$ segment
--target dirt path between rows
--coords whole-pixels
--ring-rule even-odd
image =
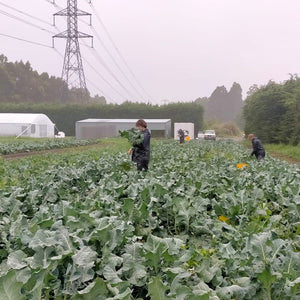
[[[274,157],[279,159],[282,160],[286,161],[290,164],[293,164],[298,166],[299,169],[300,167],[300,161],[298,160],[296,160],[290,157],[279,153],[268,151],[267,152],[267,153]]]
[[[110,146],[112,143],[107,142],[105,143],[93,144],[91,145],[81,146],[66,148],[60,148],[45,150],[38,151],[24,152],[9,154],[1,155],[2,158],[6,160],[11,160],[18,159],[30,156],[41,155],[51,154],[60,153],[66,153],[69,151],[82,151],[91,149],[95,148],[96,149]]]

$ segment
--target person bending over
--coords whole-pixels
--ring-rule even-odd
[[[248,138],[252,143],[252,147],[253,149],[251,153],[251,156],[255,155],[258,161],[264,159],[265,155],[265,151],[263,146],[261,142],[258,138],[253,135],[255,134],[250,134],[249,133]]]

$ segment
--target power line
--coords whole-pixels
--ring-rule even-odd
[[[93,50],[92,54],[96,57],[96,58],[102,65],[107,71],[118,83],[128,95],[132,98],[134,98],[134,97],[131,93],[122,83],[114,74],[108,66],[107,66],[98,53],[95,48],[89,50]]]
[[[57,8],[63,9],[62,8],[62,7],[56,4],[55,1],[55,0],[50,1],[52,0],[46,0],[46,2],[50,3]]]
[[[112,103],[113,101],[109,96],[105,95],[105,94],[96,84],[92,82],[87,78],[86,77],[86,81],[90,84],[94,86],[102,95],[103,97],[104,95],[105,99],[110,100]]]
[[[145,100],[146,100],[136,88],[132,83],[128,77],[123,71],[120,66],[114,58],[110,52],[107,48],[99,35],[93,26],[92,27],[92,31],[93,29],[94,33],[99,40],[102,46],[105,50],[106,52],[112,60],[118,69],[122,74],[127,81],[139,96]]]
[[[146,94],[150,97],[151,101],[152,99],[152,98],[149,94],[143,87],[127,63],[125,59],[116,45],[113,40],[111,36],[103,22],[95,8],[91,2],[90,0],[89,3],[93,10],[99,22],[103,28],[108,37],[114,48],[125,65],[138,85],[144,92]]]
[[[59,8],[59,7],[55,2],[55,0],[47,0],[45,1],[52,4],[56,7]]]
[[[109,81],[105,79],[101,73],[90,63],[83,57],[83,59],[88,66],[93,70],[94,70],[94,71],[106,84],[120,96],[123,98],[125,96],[117,90]]]
[[[28,40],[21,38],[20,38],[13,36],[1,33],[0,34],[0,35],[14,39],[25,42],[33,44],[40,46],[46,47],[48,48],[52,48],[51,46],[47,45],[41,43]]]
[[[45,21],[44,20],[34,16],[22,11],[15,8],[4,3],[0,1],[0,5],[4,6],[13,10],[19,13],[32,18],[41,22],[48,25],[52,26],[53,25]]]
[[[52,34],[56,34],[55,33],[51,31],[40,26],[34,24],[19,17],[13,15],[4,11],[0,10],[0,13],[13,19],[17,20],[26,24],[47,32]]]

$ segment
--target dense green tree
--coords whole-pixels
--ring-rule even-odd
[[[292,75],[290,79],[280,84],[270,81],[267,85],[259,87],[247,97],[243,113],[245,118],[245,133],[248,134],[251,132],[260,137],[264,142],[271,143],[289,143],[295,145],[299,143],[300,139],[300,79],[296,76]]]
[[[250,86],[248,91],[247,92],[247,96],[250,96],[259,90],[259,88],[257,84],[252,84],[254,85]]]
[[[97,93],[95,96],[90,99],[90,101],[98,104],[107,104],[106,98],[103,96],[99,96]]]
[[[55,103],[59,102],[64,103],[86,103],[90,101],[100,103],[100,95],[95,99],[91,97],[88,91],[84,91],[75,88],[69,89],[66,83],[62,79],[51,76],[51,77],[46,73],[39,74],[37,71],[33,70],[29,62],[24,63],[23,61],[15,62],[8,62],[8,58],[3,55],[0,55],[0,102],[35,103]],[[104,96],[101,100],[101,104],[105,102]]]
[[[0,65],[0,79],[1,77],[0,84],[0,101],[4,101],[12,96],[15,89],[15,85],[13,80],[10,77],[7,71]]]

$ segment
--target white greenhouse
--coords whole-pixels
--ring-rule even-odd
[[[0,113],[0,136],[3,137],[15,136],[16,137],[23,137],[46,138],[54,138],[55,125],[45,114],[35,113]]]
[[[121,131],[128,130],[135,127],[136,121],[139,119],[84,119],[76,122],[75,130],[77,139],[91,139],[107,137],[117,137],[119,134],[119,130]],[[171,119],[145,119],[148,128],[151,132],[151,136],[155,137],[158,136],[167,138],[171,137]]]

